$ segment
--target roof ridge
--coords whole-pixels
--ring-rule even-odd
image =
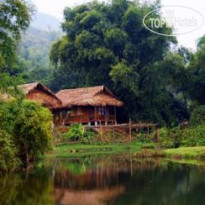
[[[58,93],[62,92],[75,90],[79,90],[88,89],[100,88],[102,87],[102,88],[106,87],[103,85],[98,85],[100,86],[95,86],[85,87],[71,88],[63,89],[58,91],[56,94],[60,94]]]
[[[40,84],[38,83],[42,84],[39,82],[35,82],[31,83],[27,83],[18,85],[18,86],[22,86],[35,84]]]
[[[31,88],[25,91],[28,93],[35,88],[37,88],[39,85],[44,89],[51,95],[58,100],[61,101],[52,90],[43,84],[39,82],[33,82],[35,83],[30,83],[18,85],[17,87],[19,87],[19,89],[27,89],[28,86],[31,86]]]

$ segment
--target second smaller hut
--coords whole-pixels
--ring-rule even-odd
[[[32,100],[40,103],[44,106],[48,108],[52,111],[56,109],[57,109],[61,108],[62,104],[61,100],[49,89],[44,85],[40,83],[36,82],[38,83],[34,83],[19,85],[18,88],[25,94],[26,98],[27,99]]]

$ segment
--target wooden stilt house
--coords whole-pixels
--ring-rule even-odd
[[[109,89],[104,86],[94,86],[96,87],[91,87],[71,89],[67,89],[59,91],[56,95],[63,103],[63,107],[60,111],[58,110],[55,114],[55,122],[58,124],[68,125],[76,122],[84,124],[90,124],[88,125],[94,124],[96,125],[101,123],[105,124],[112,123],[112,124],[117,123],[116,112],[116,107],[120,107],[123,106],[123,102],[120,101]]]

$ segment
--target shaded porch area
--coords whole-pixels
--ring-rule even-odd
[[[54,120],[56,125],[69,125],[74,123],[78,123],[90,125],[99,125],[103,124],[104,125],[113,124],[117,124],[116,113],[116,107],[114,106],[74,106],[69,109],[62,109],[53,114],[55,118]]]

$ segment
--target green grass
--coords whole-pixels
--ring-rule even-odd
[[[122,154],[133,154],[133,157],[140,158],[156,158],[158,157],[177,160],[180,159],[192,159],[197,160],[205,158],[205,147],[184,147],[168,149],[156,149],[156,146],[153,144],[145,144],[135,141],[131,141],[133,142],[128,142],[124,143],[120,142],[101,142],[89,144],[84,143],[68,144],[59,145],[55,147],[52,151],[46,154],[46,158],[53,157],[68,158],[91,156],[115,155]]]
[[[205,158],[205,147],[179,147],[181,148],[172,149],[168,149],[164,150],[166,157],[172,158],[176,158],[177,160],[177,158],[192,159],[200,159]]]
[[[48,153],[47,153],[46,157],[65,157],[67,158],[87,156],[94,155],[104,155],[115,154],[119,154],[128,153],[126,154],[134,153],[140,150],[141,150],[142,145],[143,144],[138,142],[124,143],[118,143],[114,142],[116,143],[106,143],[86,144],[68,144],[60,145],[56,146],[52,152]]]

